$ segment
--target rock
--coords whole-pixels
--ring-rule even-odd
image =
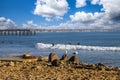
[[[106,66],[102,63],[99,63],[96,65],[101,66]]]
[[[25,59],[31,56],[29,53],[27,53],[23,55],[24,60]]]
[[[104,70],[109,71],[113,70],[113,67],[111,66],[107,67],[105,67],[107,68]]]
[[[68,61],[69,60],[69,56],[66,54],[64,54],[61,59],[61,60],[66,61]]]
[[[29,62],[36,62],[38,60],[35,56],[34,58],[30,58],[23,60],[24,63]]]
[[[77,43],[77,45],[80,45],[80,43]]]
[[[15,63],[14,62],[10,62],[6,65],[9,66],[15,66]]]
[[[106,66],[104,64],[100,63],[99,62],[96,66],[97,69],[100,70],[106,70]]]
[[[96,67],[99,69],[97,70],[105,70],[105,67],[101,66]]]
[[[87,77],[85,77],[80,80],[89,80],[89,78]]]
[[[40,56],[39,58],[38,56],[38,61],[48,61],[48,57],[46,56]]]
[[[89,65],[82,66],[86,69],[95,69],[96,67],[96,66],[92,64],[87,64]]]
[[[35,56],[32,56],[28,53],[27,53],[23,55],[23,60],[24,58],[23,62],[34,62],[38,60],[39,59]]]
[[[42,69],[42,66],[36,66],[37,69]]]
[[[33,68],[31,69],[36,69],[34,68],[41,70],[42,70],[42,66],[38,65],[40,66],[36,65],[31,67]]]
[[[77,63],[79,63],[79,59],[78,59],[77,55],[73,55],[69,60],[71,62],[79,64]]]
[[[51,62],[52,66],[60,66],[61,63],[60,60],[56,59]]]
[[[114,67],[113,70],[115,71],[119,71],[119,68],[118,67]]]
[[[54,60],[59,60],[59,59],[56,53],[50,53],[49,56],[48,61],[51,62]]]

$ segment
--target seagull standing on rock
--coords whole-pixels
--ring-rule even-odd
[[[69,52],[66,50],[65,53],[66,54]]]
[[[76,50],[73,54],[75,55],[79,53],[77,52]]]

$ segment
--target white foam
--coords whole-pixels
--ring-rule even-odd
[[[107,51],[120,51],[120,47],[108,47],[96,46],[92,46],[78,45],[70,45],[66,44],[68,45],[62,44],[55,44],[54,46],[51,44],[37,43],[36,46],[37,49],[47,49],[47,48],[51,49],[55,49],[68,50],[90,50],[90,51],[94,50]]]

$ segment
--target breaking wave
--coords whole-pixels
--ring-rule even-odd
[[[67,45],[63,44],[57,44],[53,45],[51,44],[37,43],[36,46],[37,49],[55,49],[68,50],[87,50],[91,51],[95,50],[102,51],[120,51],[120,47],[108,47],[96,46],[92,46],[78,45],[71,45],[65,44]]]

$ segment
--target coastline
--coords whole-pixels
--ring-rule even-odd
[[[93,66],[94,64],[88,64],[81,62],[78,63],[80,64],[68,64],[70,65],[63,64],[59,66],[53,66],[48,60],[48,56],[36,56],[31,58],[31,57],[27,59],[23,59],[23,57],[21,56],[13,56],[11,57],[4,57],[0,58],[0,76],[1,74],[0,80],[107,80],[120,80],[120,68],[113,68],[106,66],[105,67],[109,68],[107,69],[103,69],[105,68],[100,69],[96,68],[94,70]],[[92,65],[92,67],[89,66]]]

